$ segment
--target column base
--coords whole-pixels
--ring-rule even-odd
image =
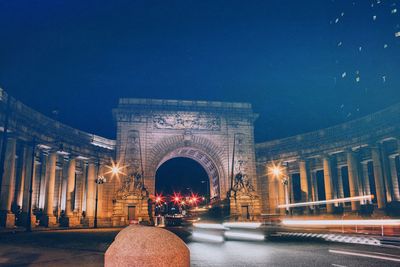
[[[89,228],[93,228],[94,226],[94,217],[86,217],[82,219],[82,225]]]
[[[20,222],[19,224],[22,226],[27,226],[27,218],[28,214],[25,212],[24,212],[19,216]],[[31,223],[31,228],[33,228],[37,226],[36,223],[36,217],[35,215],[31,215],[30,221]]]
[[[65,217],[61,217],[59,221],[60,222],[60,226],[67,227],[76,227],[81,226],[81,221],[79,217],[71,215],[72,216]]]
[[[58,226],[57,222],[57,218],[55,216],[47,215],[43,215],[40,219],[40,224],[41,226],[50,227],[54,227]]]
[[[15,214],[14,214],[9,211],[3,211],[5,210],[1,211],[0,212],[0,227],[10,228],[14,228],[15,226]]]

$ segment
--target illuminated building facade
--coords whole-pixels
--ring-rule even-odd
[[[7,95],[6,91],[0,90],[1,149],[0,154],[1,195],[0,202],[0,227],[26,225],[30,218],[32,226],[94,226],[96,220],[100,226],[125,225],[131,220],[149,220],[151,215],[149,198],[155,193],[155,174],[158,167],[173,157],[187,157],[195,160],[203,166],[209,177],[210,192],[214,203],[227,204],[232,215],[244,219],[255,219],[261,214],[317,214],[349,212],[356,213],[374,205],[376,212],[382,211],[392,202],[400,201],[399,183],[400,119],[400,105],[396,105],[369,116],[325,129],[278,140],[254,144],[254,122],[257,117],[250,104],[244,103],[139,99],[120,99],[119,105],[113,112],[117,128],[117,140],[110,140],[69,127],[34,110]],[[335,200],[373,195],[373,199],[366,199],[287,208],[288,204]],[[121,168],[120,173],[110,171],[110,167],[116,161]],[[105,178],[105,183],[97,184],[98,178]],[[280,171],[270,171],[271,166],[278,167]]]

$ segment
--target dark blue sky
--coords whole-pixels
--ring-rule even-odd
[[[248,1],[72,1],[0,0],[0,85],[10,93],[30,106],[48,115],[55,109],[59,109],[59,120],[80,129],[113,138],[116,132],[110,111],[121,97],[240,101],[251,102],[260,117],[256,124],[256,140],[261,141],[274,139],[321,128],[362,116],[400,101],[400,37],[395,37],[395,33],[400,31],[400,4],[395,1],[376,0]]]

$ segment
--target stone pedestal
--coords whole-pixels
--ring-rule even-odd
[[[122,198],[117,198],[113,205],[113,214],[111,219],[112,221],[112,226],[116,227],[117,226],[124,226],[129,225],[130,221],[129,222],[129,216],[133,216],[130,219],[132,220],[139,221],[150,222],[150,218],[148,208],[148,197],[144,196],[139,193],[134,192]],[[132,214],[128,214],[129,212],[129,208],[132,208]]]
[[[245,195],[238,195],[235,197],[231,197],[229,198],[230,206],[230,216],[240,221],[253,220],[257,220],[261,215],[261,203],[259,199],[259,198],[253,196]]]
[[[6,211],[0,211],[0,227],[10,228],[14,228],[15,226],[15,215],[13,213]]]
[[[43,215],[40,220],[40,224],[41,226],[50,227],[54,227],[58,226],[57,222],[57,218],[55,216]]]
[[[19,216],[20,220],[20,225],[25,226],[27,226],[27,218],[28,214],[25,212],[24,212]],[[31,226],[32,228],[36,227],[36,217],[35,215],[31,215],[30,222],[31,222]]]
[[[82,219],[82,225],[86,227],[93,228],[94,226],[94,217],[86,217]]]
[[[190,251],[184,242],[174,234],[166,230],[155,227],[150,227],[133,225],[124,229],[116,236],[115,240],[106,251],[105,256],[105,267],[111,267],[136,266],[140,267],[161,266],[190,267]]]
[[[75,216],[67,216],[69,217],[60,218],[60,225],[64,227],[74,227],[81,226],[81,221],[79,217]]]

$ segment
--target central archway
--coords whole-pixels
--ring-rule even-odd
[[[180,193],[184,195],[190,195],[191,193],[208,198],[209,194],[209,177],[205,169],[196,161],[192,159],[183,157],[176,157],[168,160],[159,166],[156,172],[156,193],[164,195],[173,195],[173,193]]]
[[[225,196],[221,196],[221,192],[224,192],[226,186],[225,181],[226,176],[218,153],[220,150],[210,141],[204,138],[190,136],[190,138],[184,135],[181,135],[163,139],[155,148],[150,155],[152,156],[147,170],[146,181],[148,188],[151,193],[155,193],[155,179],[156,171],[162,164],[171,159],[176,158],[188,158],[193,160],[200,164],[207,174],[209,181],[209,185],[210,199],[219,200]]]

